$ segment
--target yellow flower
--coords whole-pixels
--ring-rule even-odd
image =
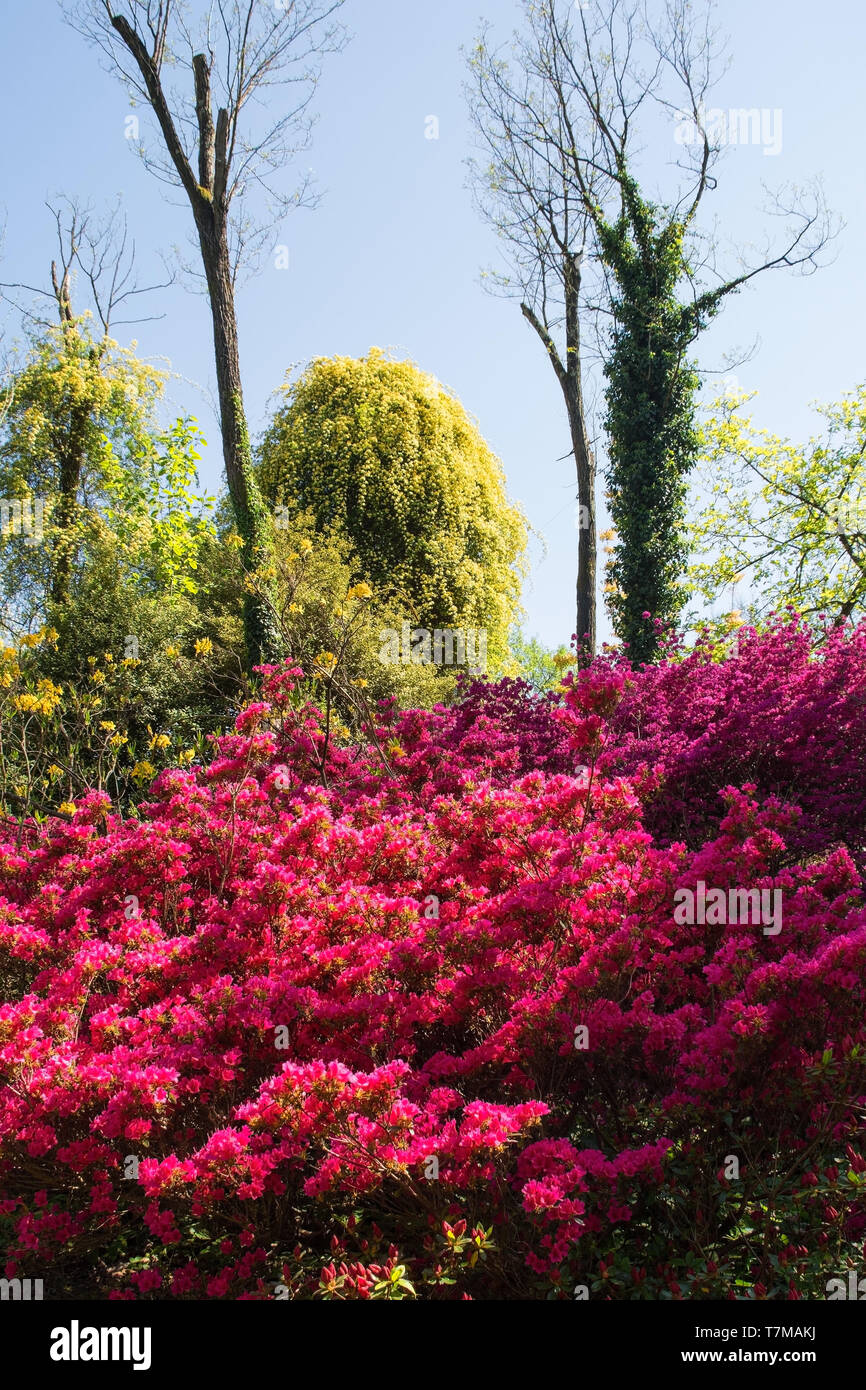
[[[328,675],[332,674],[337,665],[337,658],[334,653],[327,651],[319,654],[315,659],[314,670],[316,673]]]
[[[170,658],[177,658],[180,654],[180,649],[174,645],[166,646],[165,655]]]
[[[392,739],[387,744],[385,750],[389,756],[397,758],[405,755],[405,752],[398,740]]]
[[[99,725],[100,729],[109,732],[115,732],[116,726],[112,721],[101,721]]]
[[[139,658],[125,658],[121,663],[124,668],[129,668],[136,667],[141,663]]]
[[[28,707],[47,716],[52,715],[60,701],[62,693],[62,687],[54,685],[50,679],[43,679],[38,682],[37,687],[38,694],[35,696],[19,697],[28,701]]]
[[[366,688],[368,684],[367,679],[359,678],[351,682],[353,685],[359,688]]]
[[[243,547],[244,541],[242,537],[237,533],[233,532],[226,537],[226,544],[230,547],[238,549]]]
[[[15,697],[12,702],[14,708],[21,712],[32,712],[38,709],[41,703],[34,694],[24,694]]]
[[[16,695],[13,704],[13,708],[25,713],[53,714],[60,702],[60,697],[64,693],[59,684],[55,685],[50,681],[39,681],[38,688],[39,695]]]
[[[104,673],[100,670],[94,670],[91,676],[92,682],[97,685],[103,685],[106,679]]]
[[[197,639],[194,645],[194,649],[197,656],[208,655],[213,651],[213,642],[208,638]]]
[[[132,769],[131,775],[135,778],[141,778],[142,779],[151,778],[155,775],[156,769],[148,760],[143,760],[136,763]]]
[[[162,750],[170,746],[170,738],[163,734],[153,735],[147,747],[151,750]]]
[[[365,582],[360,582],[348,590],[347,597],[348,600],[357,599],[367,599],[372,597],[372,588]]]
[[[52,763],[47,769],[47,774],[50,778],[55,779],[63,774],[63,769],[56,764]]]
[[[77,808],[74,802],[64,801],[58,806],[58,814],[71,815],[75,814]]]
[[[289,613],[296,614],[301,614],[304,610],[302,605],[295,603],[291,603],[288,608]]]
[[[299,548],[302,555],[307,555],[311,553],[313,549],[312,542],[308,539],[304,539],[299,543]]]
[[[180,766],[184,767],[188,766],[193,760],[195,756],[195,749],[185,749],[178,755],[178,762]]]
[[[109,652],[105,652],[103,655],[103,660],[108,664],[113,664],[114,660],[113,654]]]
[[[117,733],[112,736],[109,740],[109,745],[116,749],[117,749],[123,746],[128,740],[128,735]]]
[[[39,644],[41,640],[41,635],[37,633],[38,634],[28,634],[21,637],[20,642],[20,646],[26,648],[32,648]]]

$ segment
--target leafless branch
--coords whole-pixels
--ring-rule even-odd
[[[209,0],[196,31],[181,0],[60,0],[70,23],[102,54],[108,68],[121,78],[134,102],[148,105],[163,137],[155,146],[143,141],[137,150],[149,171],[163,181],[181,187],[194,208],[203,199],[211,202],[217,216],[228,213],[233,277],[252,269],[274,230],[292,207],[315,206],[311,175],[305,173],[288,192],[276,178],[310,143],[313,120],[310,113],[324,55],[342,48],[346,35],[337,15],[346,0]],[[267,91],[279,86],[290,98],[276,121],[268,112]]]
[[[103,336],[108,337],[112,328],[150,321],[159,316],[117,319],[116,311],[133,299],[167,287],[172,279],[140,286],[135,274],[136,247],[129,236],[127,220],[119,200],[105,216],[97,218],[90,207],[73,197],[62,197],[54,203],[46,204],[55,223],[58,251],[50,266],[50,289],[20,282],[0,283],[0,295],[12,303],[23,317],[43,327],[48,322],[6,291],[23,291],[52,301],[61,325],[70,325],[75,317],[86,311],[92,312],[100,324]],[[80,303],[74,303],[73,291],[85,287]]]

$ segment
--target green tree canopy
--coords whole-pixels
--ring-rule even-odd
[[[88,316],[66,315],[61,324],[33,334],[12,377],[6,412],[0,423],[0,591],[3,643],[47,626],[55,635],[30,654],[31,673],[61,684],[65,701],[75,687],[101,703],[87,706],[75,756],[69,751],[68,789],[102,777],[92,736],[104,717],[114,737],[125,741],[114,751],[128,770],[147,748],[152,730],[172,729],[172,736],[193,744],[199,731],[221,722],[238,685],[242,589],[235,589],[229,607],[214,587],[211,571],[220,554],[211,515],[212,499],[198,495],[196,468],[201,440],[194,420],[161,421],[160,405],[166,378],[105,335],[94,336]],[[104,692],[93,687],[94,664],[105,672],[124,670],[130,688],[120,691],[109,680]],[[200,660],[195,644],[206,638],[214,659]]]
[[[691,546],[697,558],[690,571],[694,589],[711,602],[740,580],[748,580],[757,595],[751,606],[756,617],[790,602],[807,617],[825,612],[829,617],[862,616],[866,608],[866,388],[863,384],[839,402],[815,407],[827,425],[823,436],[800,446],[756,428],[744,412],[747,396],[717,402],[702,432],[702,459],[698,477],[703,485],[702,500],[691,528]]]
[[[487,630],[488,657],[494,669],[508,656],[508,632],[517,610],[527,528],[520,510],[508,502],[502,466],[457,398],[411,362],[391,360],[376,348],[363,358],[316,358],[298,380],[283,387],[285,402],[276,413],[260,449],[261,488],[277,511],[277,524],[308,511],[322,534],[337,530],[348,537],[359,560],[359,577],[397,593],[411,622],[429,629],[471,627]]]
[[[207,532],[210,502],[195,493],[199,437],[194,421],[180,420],[163,429],[156,413],[166,377],[106,337],[94,338],[84,317],[48,329],[33,338],[11,384],[7,409],[0,423],[0,497],[3,501],[2,584],[6,622],[24,629],[60,615],[51,611],[68,605],[93,549],[109,543],[116,547],[124,581],[146,592],[194,592],[199,549]]]

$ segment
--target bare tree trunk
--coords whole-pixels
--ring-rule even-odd
[[[546,323],[528,303],[521,303],[521,310],[544,344],[562,390],[566,406],[578,487],[578,570],[576,588],[576,632],[580,665],[585,665],[594,657],[596,642],[596,586],[597,544],[595,514],[595,461],[587,435],[582,385],[579,303],[582,251],[562,253],[561,268],[565,314],[566,357],[564,363]]]
[[[579,530],[577,593],[577,626],[578,652],[581,663],[590,661],[594,657],[596,637],[596,610],[595,597],[596,575],[595,462],[588,442],[583,398],[579,306],[582,254],[582,249],[563,256],[563,278],[565,307],[566,353],[565,373],[562,382],[571,433],[578,485]]]
[[[244,543],[243,552],[244,569],[252,575],[267,562],[271,547],[270,531],[266,507],[256,481],[245,413],[239,359],[238,334],[228,241],[224,224],[218,224],[210,206],[196,208],[196,223],[210,300],[225,472],[238,530]],[[251,666],[278,656],[281,645],[275,614],[261,591],[266,585],[256,584],[257,592],[244,594],[244,625],[248,658]]]
[[[272,579],[255,577],[263,569],[267,571],[272,544],[268,515],[256,482],[243,401],[228,220],[230,199],[229,176],[233,148],[232,113],[236,120],[240,107],[239,98],[232,112],[220,107],[214,124],[209,63],[204,54],[194,54],[192,61],[199,142],[197,178],[188,160],[161,83],[162,42],[157,43],[158,60],[149,54],[140,36],[124,15],[112,14],[109,21],[137,62],[149,102],[160,126],[168,153],[192,208],[210,298],[226,480],[239,533],[243,541],[242,559],[256,587],[244,594],[244,629],[249,667],[280,657],[282,646],[274,612]],[[170,6],[158,10],[167,25]]]
[[[578,549],[578,570],[576,588],[576,632],[581,663],[594,657],[596,646],[596,587],[597,541],[595,510],[595,462],[587,439],[580,379],[576,383],[569,380],[565,395],[577,475],[578,517],[579,534]]]

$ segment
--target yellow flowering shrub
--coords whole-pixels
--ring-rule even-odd
[[[93,658],[88,660],[82,680],[58,682],[40,673],[40,655],[53,647],[57,633],[50,628],[23,635],[14,646],[0,650],[0,729],[3,755],[0,759],[0,815],[23,820],[31,816],[38,821],[52,814],[74,815],[78,798],[91,788],[108,791],[120,806],[138,798],[161,767],[171,764],[171,736],[147,726],[149,758],[140,758],[126,723],[136,679],[127,662],[117,660],[113,653],[102,653],[103,671]],[[195,748],[184,750],[180,763],[187,767],[197,752]],[[115,717],[98,717],[105,705]]]

